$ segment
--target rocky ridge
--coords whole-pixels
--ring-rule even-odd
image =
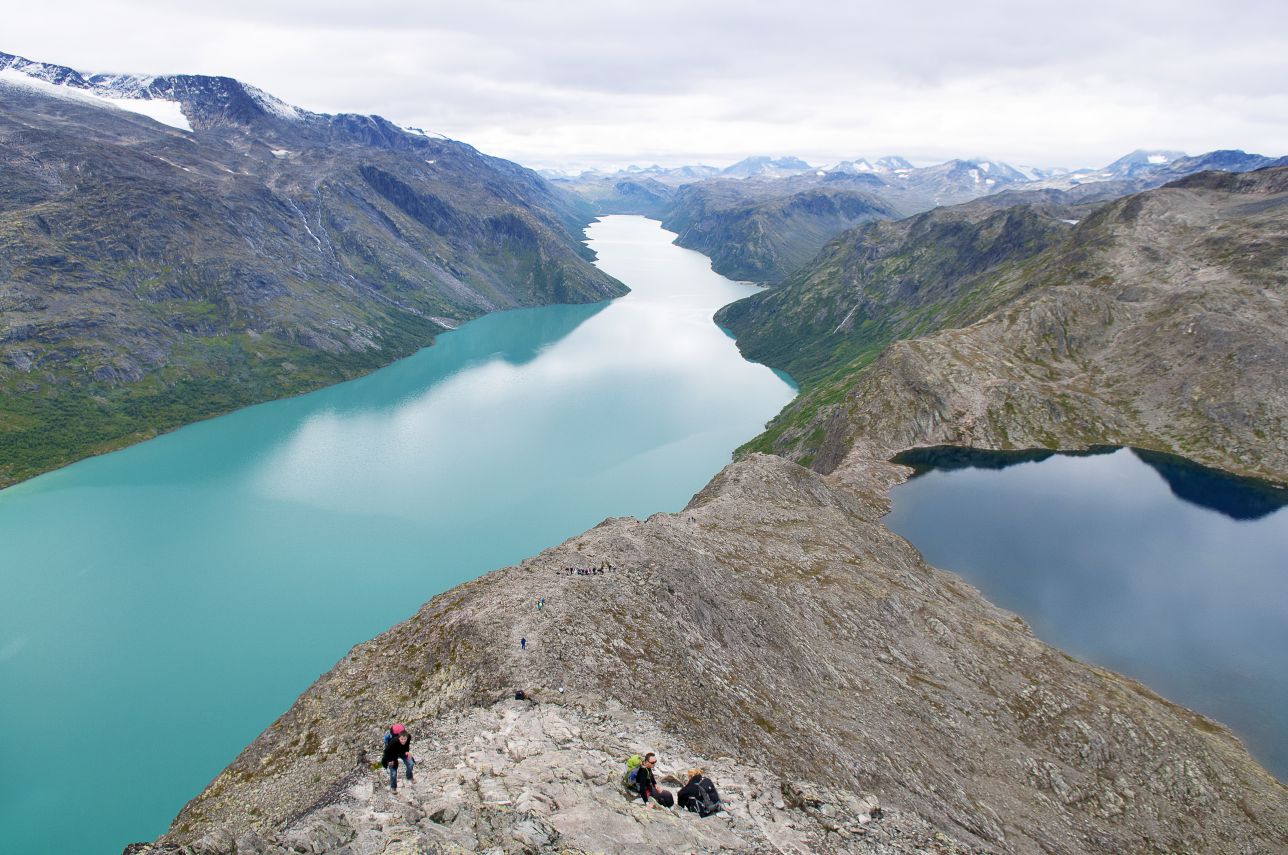
[[[637,851],[678,852],[810,853],[832,848],[842,841],[878,855],[929,851],[964,855],[971,850],[912,816],[881,808],[875,797],[783,779],[766,770],[739,765],[730,758],[704,759],[619,702],[556,690],[551,702],[507,700],[411,724],[417,761],[415,779],[408,783],[400,770],[400,790],[390,792],[386,775],[359,758],[358,767],[336,784],[325,806],[309,811],[280,831],[218,827],[185,848],[191,853],[353,853],[526,851],[591,852]],[[646,744],[667,760],[658,767],[659,782],[674,793],[695,764],[721,783],[723,812],[705,819],[686,811],[647,808],[621,786],[622,759]],[[135,852],[158,851],[141,845]]]
[[[1037,852],[1270,852],[1288,840],[1288,790],[1257,765],[1228,730],[1118,675],[1086,665],[1038,641],[1019,618],[991,605],[958,578],[926,565],[915,550],[880,524],[891,467],[847,468],[838,484],[780,458],[754,455],[727,468],[680,513],[611,521],[538,556],[442,594],[391,631],[353,650],[186,807],[153,852],[172,845],[193,852],[259,851],[236,843],[250,828],[268,842],[364,810],[357,786],[372,772],[354,758],[376,747],[381,729],[394,719],[417,722],[433,755],[434,785],[407,820],[435,840],[498,828],[476,814],[457,830],[431,828],[418,814],[470,773],[472,751],[486,757],[500,723],[480,726],[482,743],[462,746],[458,734],[494,717],[524,714],[498,702],[520,688],[536,693],[543,715],[581,730],[565,743],[551,732],[535,740],[536,766],[557,769],[556,752],[569,746],[601,776],[631,750],[664,750],[673,761],[708,764],[733,796],[730,826],[698,825],[701,834],[723,827],[738,840],[690,837],[687,850],[791,851],[754,822],[760,773],[769,793],[820,787],[839,824],[778,809],[811,851],[865,851],[853,835],[884,823],[862,823],[853,808],[871,796],[903,819],[912,845],[925,851]],[[635,829],[603,793],[560,803],[567,778],[536,782],[517,771],[515,778],[490,785],[497,800],[525,799],[532,814],[569,839],[514,837],[526,814],[485,839],[491,851],[617,851],[592,837],[586,826]],[[374,834],[370,849],[317,848],[300,851],[398,851],[411,837]],[[645,835],[639,851],[675,851],[670,825]],[[507,779],[522,750],[500,745],[498,775]],[[564,568],[607,563],[613,569],[596,576],[569,575]],[[457,810],[476,810],[471,796]]]
[[[1241,474],[1288,483],[1288,456],[1282,439],[1288,431],[1288,314],[1284,310],[1288,266],[1288,169],[1281,167],[1240,174],[1206,173],[1103,205],[1072,227],[1066,236],[1026,262],[986,274],[984,295],[1007,295],[984,315],[944,314],[948,328],[891,344],[873,361],[858,364],[805,391],[775,422],[763,445],[827,473],[853,462],[860,471],[911,446],[950,444],[984,448],[1082,448],[1096,444],[1128,445],[1181,455]],[[845,282],[825,279],[841,302],[865,298]],[[797,349],[809,350],[811,337],[831,334],[821,326],[802,333]]]

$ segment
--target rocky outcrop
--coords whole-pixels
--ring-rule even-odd
[[[949,444],[986,448],[1084,448],[1093,444],[1129,445],[1177,454],[1241,474],[1288,482],[1288,312],[1288,168],[1241,174],[1207,173],[1105,205],[1076,225],[1066,239],[1018,267],[999,271],[988,287],[1012,294],[989,314],[965,325],[890,345],[877,359],[810,389],[779,418],[765,445],[826,472],[852,465],[860,469],[910,446]]]
[[[886,821],[861,823],[859,807],[870,795],[904,823],[910,837],[873,838],[884,846],[1025,853],[1272,851],[1288,838],[1288,790],[1257,765],[1228,730],[1118,675],[1084,664],[1038,641],[1018,617],[991,605],[960,579],[926,565],[912,547],[883,527],[885,469],[846,469],[844,489],[787,460],[756,454],[727,468],[679,514],[610,520],[554,549],[438,596],[406,622],[350,652],[185,809],[159,844],[230,853],[229,842],[252,832],[275,846],[334,827],[354,830],[346,840],[301,851],[400,851],[413,840],[507,851],[616,851],[595,833],[639,833],[641,851],[803,851],[866,851],[854,837]],[[673,771],[690,762],[710,766],[733,799],[730,820],[654,816],[593,788],[634,750],[661,750]],[[410,719],[425,736],[428,780],[413,804],[389,802],[354,758],[377,747],[383,727]],[[497,702],[518,689],[535,692],[541,713]],[[606,566],[603,575],[569,575],[564,568]],[[512,801],[504,818],[487,811],[490,802]],[[815,789],[823,796],[788,798]]]
[[[203,855],[290,853],[499,852],[684,852],[807,853],[855,847],[881,855],[927,851],[967,854],[970,850],[912,815],[882,808],[877,798],[782,778],[769,769],[739,764],[731,758],[704,759],[624,705],[571,691],[550,693],[552,700],[507,700],[411,724],[417,761],[415,779],[408,782],[400,769],[400,790],[390,792],[386,775],[363,762],[337,783],[325,805],[309,811],[280,830],[222,826],[202,835],[186,850]],[[674,793],[695,765],[719,785],[724,810],[712,817],[647,806],[621,786],[624,757],[642,750],[644,745],[666,759],[658,765],[658,782]],[[167,850],[140,846],[139,853]]]

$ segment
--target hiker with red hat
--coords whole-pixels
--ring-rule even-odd
[[[389,772],[390,787],[392,791],[397,792],[397,768],[399,759],[403,762],[406,772],[406,781],[413,781],[415,759],[410,753],[411,738],[404,725],[400,724],[394,724],[386,735],[381,765],[387,768]]]

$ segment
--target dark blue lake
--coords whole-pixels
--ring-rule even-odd
[[[1162,695],[1228,725],[1279,780],[1288,780],[1288,489],[1230,476],[1169,456],[1124,449],[1081,455],[976,452],[953,449],[924,449],[896,459],[928,470],[893,490],[888,526],[917,546],[932,564],[958,573],[996,603],[1025,617],[1040,638],[1081,658],[1136,678]]]

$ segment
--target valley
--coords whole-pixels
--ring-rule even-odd
[[[94,796],[58,843],[67,852],[125,848],[130,855],[454,852],[677,851],[941,853],[1271,852],[1288,842],[1288,788],[1250,755],[1237,734],[1131,668],[1075,648],[936,565],[888,525],[917,449],[942,462],[992,452],[1032,459],[1129,445],[1178,492],[1201,492],[1194,464],[1261,481],[1242,502],[1277,500],[1288,481],[1288,164],[1241,151],[1137,150],[1098,169],[1020,168],[984,157],[918,163],[895,155],[815,166],[796,156],[750,156],[733,164],[538,173],[445,137],[369,115],[309,112],[228,76],[95,74],[0,53],[0,488],[0,531],[8,547],[0,663],[17,692],[88,720],[73,746],[104,758],[81,785]],[[719,776],[727,810],[709,821],[644,807],[618,786],[621,759],[660,749],[671,787],[695,764]],[[9,847],[37,851],[64,804],[56,784],[0,776]],[[391,721],[405,722],[424,747],[415,784],[391,794],[369,756]],[[157,779],[140,747],[177,720],[198,747],[174,781]],[[5,734],[38,732],[49,710],[25,703],[7,709]],[[11,736],[5,752],[34,768],[40,747]],[[53,601],[77,631],[62,634],[47,618]],[[1276,638],[1285,616],[1262,614]]]

